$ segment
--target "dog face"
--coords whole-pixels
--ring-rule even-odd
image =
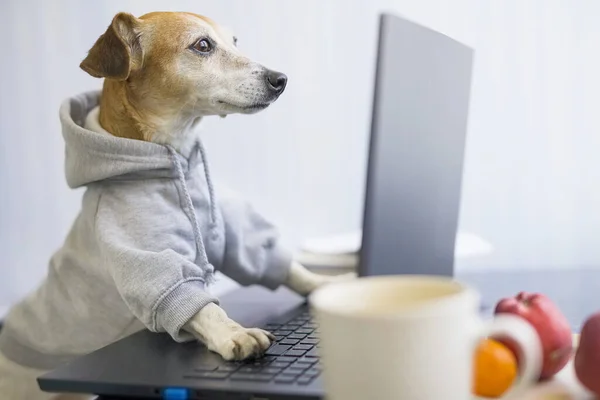
[[[270,70],[242,55],[236,46],[237,39],[229,32],[206,17],[188,13],[159,12],[147,14],[139,18],[126,13],[117,14],[105,33],[97,40],[80,66],[92,76],[126,82],[131,88],[129,95],[138,97],[135,102],[143,104],[144,109],[169,110],[183,118],[236,113],[250,114],[265,109],[279,97],[286,87],[287,78],[284,74]]]

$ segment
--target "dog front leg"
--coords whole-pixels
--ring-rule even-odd
[[[271,333],[258,328],[246,328],[228,317],[225,311],[214,303],[210,303],[204,307],[183,327],[206,346],[210,350],[219,354],[226,360],[242,360],[262,355],[270,346],[275,338]],[[352,273],[335,276],[326,276],[313,273],[297,262],[293,262],[285,286],[301,295],[305,296],[324,284],[356,278],[356,274]]]
[[[308,295],[320,286],[330,283],[343,281],[353,279],[356,277],[356,273],[350,273],[339,275],[331,276],[316,274],[310,271],[300,264],[296,262],[293,262],[287,279],[284,285],[297,293],[304,296]]]
[[[224,310],[215,303],[209,303],[198,312],[183,328],[206,345],[208,349],[219,354],[225,359],[229,361],[236,360],[242,360],[262,355],[270,346],[275,337],[270,333],[261,329],[255,328],[246,328],[229,318]]]

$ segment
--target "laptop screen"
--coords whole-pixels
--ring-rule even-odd
[[[361,256],[359,275],[410,274],[442,275],[453,276],[454,252],[459,215],[463,162],[471,86],[473,50],[444,35],[409,21],[390,15],[382,15],[380,22],[379,43],[367,179]]]

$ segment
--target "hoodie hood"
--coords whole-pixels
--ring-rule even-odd
[[[158,178],[178,178],[177,162],[185,172],[194,164],[199,161],[196,151],[192,151],[189,160],[166,146],[154,143],[101,134],[84,128],[86,117],[99,103],[100,91],[93,91],[84,93],[68,99],[60,107],[60,117],[63,137],[65,141],[65,169],[67,184],[72,188],[76,188],[100,181],[124,179],[128,180]]]

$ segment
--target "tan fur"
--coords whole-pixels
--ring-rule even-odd
[[[242,110],[217,106],[210,97],[209,92],[233,93],[241,85],[257,87],[263,83],[259,78],[252,78],[265,68],[242,55],[233,44],[233,37],[208,18],[193,13],[153,12],[138,18],[126,13],[120,13],[115,16],[104,34],[98,39],[81,64],[81,68],[93,76],[105,78],[101,103],[100,122],[103,128],[115,135],[133,139],[162,142],[169,141],[171,136],[181,136],[201,118],[208,115],[225,115]],[[188,50],[196,39],[203,36],[212,37],[220,51],[219,56],[206,60]],[[224,76],[221,71],[231,71],[230,77],[219,80],[214,77]],[[234,101],[245,106],[246,99],[238,98]]]

